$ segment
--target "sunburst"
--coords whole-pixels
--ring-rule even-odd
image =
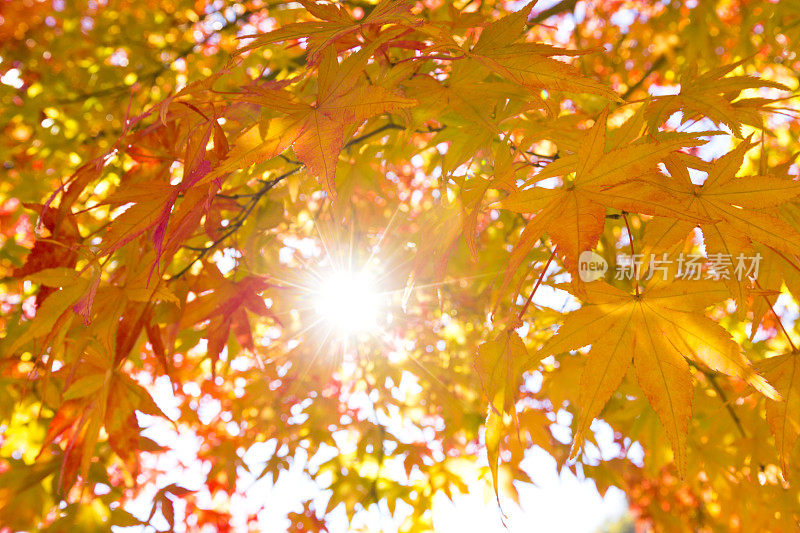
[[[337,336],[341,337],[377,331],[381,327],[380,315],[385,312],[384,298],[374,276],[363,268],[358,270],[334,270],[322,273],[322,278],[319,288],[313,294],[315,311]]]

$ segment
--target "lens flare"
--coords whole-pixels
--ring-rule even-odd
[[[382,303],[376,282],[372,276],[365,272],[335,271],[324,277],[316,297],[315,310],[329,325],[335,333],[345,336],[374,331],[379,328],[378,317],[381,311]]]

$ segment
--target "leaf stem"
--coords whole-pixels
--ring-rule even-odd
[[[622,217],[625,223],[625,226],[628,234],[630,247],[632,265],[633,273],[633,280],[636,297],[640,296],[639,285],[639,281],[635,257],[635,252],[633,244],[633,236],[631,232],[626,212],[622,210]]]
[[[545,264],[530,294],[527,300],[518,315],[518,320],[521,321],[531,303],[534,296],[538,288],[543,280],[544,276],[547,271],[550,264],[554,258],[556,252],[556,248],[554,248],[549,259]]]
[[[788,342],[792,349],[792,353],[798,353],[798,348],[794,343],[785,327],[782,322],[781,317],[777,313],[774,308],[772,303],[770,303],[769,299],[766,295],[762,295],[768,305],[770,310],[775,317],[780,328],[785,336]],[[758,290],[763,290],[757,280],[754,280],[756,285],[760,289]]]
[[[771,246],[767,245],[767,249],[768,248],[785,260],[793,269],[799,272],[800,272],[800,267],[797,265],[783,253],[779,250],[778,250]]]

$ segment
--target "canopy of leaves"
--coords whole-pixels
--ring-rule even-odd
[[[336,512],[357,529],[369,513],[380,513],[404,532],[432,529],[434,500],[490,484],[502,509],[510,510],[519,483],[537,482],[520,464],[533,446],[547,451],[561,468],[625,492],[635,521],[658,530],[795,530],[800,520],[800,353],[795,325],[800,297],[799,79],[800,7],[792,0],[565,0],[544,4],[482,0],[281,1],[247,0],[44,1],[0,2],[0,530],[107,531],[111,525],[222,531],[264,529],[260,512],[244,511],[243,499],[265,510],[271,503],[248,489],[261,478],[279,479],[291,469],[313,480],[319,494],[299,494],[286,524],[297,531],[324,531]],[[368,298],[344,291],[321,307],[327,280],[360,274],[371,281]],[[589,251],[610,266],[603,279],[582,281],[581,262]],[[612,427],[613,442],[597,443],[598,419]],[[625,255],[643,258],[627,275],[619,275]],[[687,256],[700,258],[694,278],[684,276]],[[742,272],[741,260],[756,257],[760,269]],[[357,316],[359,327],[340,327]]]

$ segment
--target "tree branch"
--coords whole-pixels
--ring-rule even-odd
[[[270,190],[283,180],[299,171],[303,166],[301,165],[269,181],[258,191],[252,195],[250,200],[227,228],[226,232],[212,243],[205,247],[194,250],[199,250],[198,255],[188,264],[176,274],[171,277],[168,281],[173,281],[184,275],[197,262],[203,259],[208,253],[230,237],[239,230],[262,197]]]
[[[715,376],[709,372],[703,369],[699,369],[706,377],[719,396],[721,401],[730,415],[738,431],[742,437],[746,439],[748,437],[744,429],[738,416],[733,409],[726,395],[717,382]]]
[[[628,97],[635,91],[640,88],[647,78],[656,71],[660,68],[666,63],[666,59],[664,55],[660,55],[655,59],[650,67],[643,75],[639,80],[629,87],[621,97],[623,100],[627,100]]]
[[[553,16],[573,11],[577,3],[577,0],[562,0],[562,1],[548,9],[545,10],[539,13],[535,16],[527,20],[527,25],[530,26],[541,23],[543,21]]]
[[[229,199],[250,198],[220,237],[205,247],[195,247],[183,246],[187,249],[198,252],[197,256],[176,274],[168,280],[173,281],[183,276],[197,262],[201,260],[210,252],[238,231],[255,208],[262,197],[279,183],[285,179],[295,174],[306,166],[302,163],[292,160],[281,155],[286,161],[298,166],[264,183],[264,186],[257,191],[249,194],[231,195],[218,194],[221,198]],[[373,130],[352,138],[344,145],[343,150],[385,131],[406,129],[403,126],[390,122]],[[433,133],[441,129],[431,128],[418,133]]]

